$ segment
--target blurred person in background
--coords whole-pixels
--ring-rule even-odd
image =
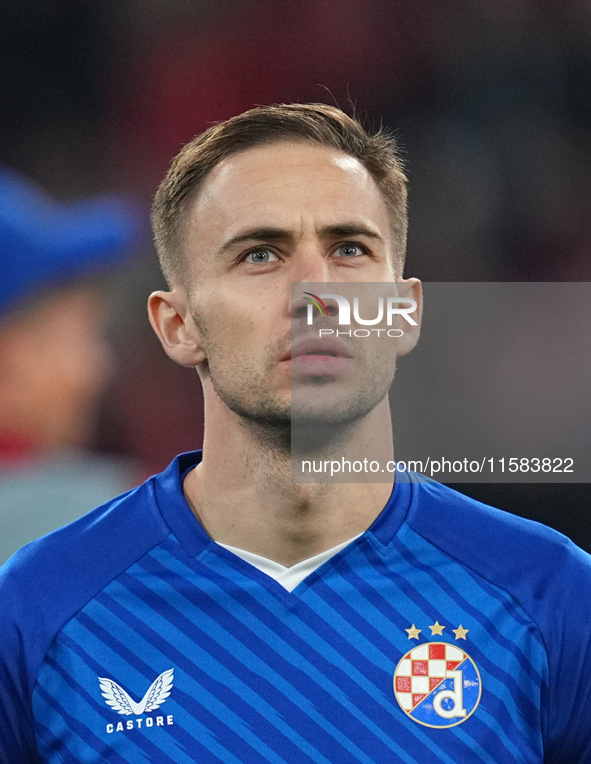
[[[10,170],[0,169],[0,564],[24,544],[73,520],[91,508],[130,487],[138,477],[131,465],[86,450],[96,417],[98,401],[110,376],[113,360],[105,335],[107,297],[101,275],[123,259],[136,239],[139,230],[137,213],[127,202],[115,197],[68,204],[56,203],[33,184]]]

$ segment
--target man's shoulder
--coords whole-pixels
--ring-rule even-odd
[[[15,577],[22,579],[45,574],[66,578],[70,572],[74,573],[78,584],[103,576],[116,569],[129,566],[135,559],[171,533],[167,520],[185,505],[182,483],[184,474],[200,461],[201,452],[197,451],[178,455],[164,471],[147,479],[138,486],[108,501],[70,523],[24,546],[0,568],[0,584]]]
[[[579,596],[583,591],[591,595],[591,556],[578,547],[564,535],[539,523],[484,504],[442,484],[426,480],[413,485],[414,498],[407,519],[408,526],[428,542],[478,575],[516,595],[525,603],[530,603],[541,596],[556,600]]]
[[[424,478],[413,485],[413,500],[409,520],[413,527],[420,531],[447,543],[461,539],[464,546],[471,542],[480,548],[489,546],[496,548],[499,541],[504,543],[505,554],[516,553],[522,554],[537,553],[542,549],[556,552],[560,549],[578,549],[566,536],[538,522],[518,516],[499,508],[491,506],[466,495],[448,486]],[[580,550],[585,558],[591,561],[591,557]]]
[[[106,503],[71,523],[23,547],[0,568],[0,596],[2,603],[0,618],[0,635],[15,629],[23,635],[36,635],[40,641],[48,639],[60,629],[62,625],[110,582],[169,535],[170,530],[164,521],[154,498],[154,478],[150,478],[138,487]]]
[[[591,685],[586,667],[591,657],[591,624],[585,604],[591,600],[591,557],[561,534],[540,524],[486,505],[438,483],[418,480],[411,483],[411,498],[403,527],[393,545],[423,582],[428,581],[430,602],[443,602],[447,613],[455,608],[472,621],[468,624],[475,650],[481,650],[480,662],[500,669],[500,682],[526,689],[533,675],[540,681],[539,697],[536,701],[535,725],[541,729],[547,761],[591,761],[589,745]]]

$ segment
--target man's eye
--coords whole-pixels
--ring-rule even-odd
[[[367,254],[366,248],[361,245],[357,243],[351,242],[346,242],[339,245],[335,251],[336,255],[339,257],[344,257],[348,258],[352,257],[356,257]]]
[[[259,247],[248,252],[244,258],[245,262],[256,264],[263,264],[278,260],[278,259],[272,250],[266,247]]]

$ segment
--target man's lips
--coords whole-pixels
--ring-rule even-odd
[[[344,369],[350,364],[352,357],[345,344],[338,340],[327,338],[325,339],[314,339],[297,342],[281,360],[290,366],[292,373],[317,376],[332,375]]]
[[[337,357],[344,358],[353,358],[351,354],[344,343],[336,339],[329,338],[323,339],[310,339],[297,342],[293,345],[281,359],[281,361],[289,361],[302,356]]]

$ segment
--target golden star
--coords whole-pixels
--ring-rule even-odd
[[[408,634],[408,639],[419,639],[419,634],[420,634],[422,630],[421,629],[417,629],[413,622],[413,624],[409,629],[405,629],[405,630]]]
[[[457,640],[462,639],[466,640],[466,635],[469,631],[468,629],[464,629],[461,624],[460,624],[457,629],[452,629],[452,630],[455,635],[455,639]]]
[[[442,625],[437,621],[436,620],[435,624],[428,626],[431,630],[431,634],[432,636],[436,634],[438,635],[442,635],[443,631],[446,627]]]

